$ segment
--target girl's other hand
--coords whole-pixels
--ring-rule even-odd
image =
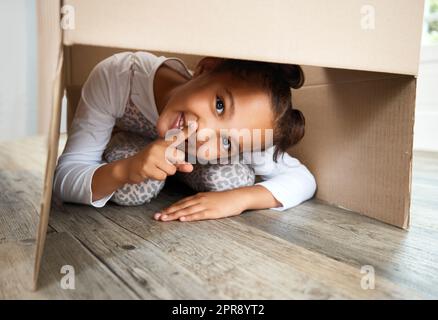
[[[242,188],[232,190],[216,192],[202,192],[192,196],[184,198],[154,215],[154,219],[164,221],[180,220],[181,221],[191,221],[222,218],[239,215],[248,208],[248,198],[246,195],[246,189]]]

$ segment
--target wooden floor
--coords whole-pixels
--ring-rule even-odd
[[[416,152],[414,159],[412,214],[410,231],[405,231],[338,208],[313,200],[285,212],[267,210],[247,212],[237,217],[218,220],[187,223],[177,222],[158,222],[152,219],[153,213],[184,195],[175,185],[170,184],[158,199],[145,206],[126,208],[111,204],[102,209],[53,201],[49,232],[40,279],[40,291],[30,292],[34,240],[45,159],[45,139],[38,137],[0,144],[0,298],[51,298],[96,299],[100,298],[143,299],[280,299],[421,298],[438,298],[438,154]],[[66,264],[75,268],[75,290],[65,290],[60,288],[61,269]],[[361,286],[361,267],[371,265],[375,272],[375,289],[365,290]]]

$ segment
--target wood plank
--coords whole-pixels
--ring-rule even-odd
[[[361,277],[360,268],[327,257],[323,254],[316,253],[305,249],[255,228],[239,223],[233,218],[185,223],[177,222],[160,222],[153,220],[152,215],[160,208],[175,200],[173,196],[169,196],[162,192],[157,200],[152,202],[147,206],[124,208],[120,215],[120,207],[113,204],[99,210],[102,214],[128,230],[153,243],[172,258],[175,262],[196,273],[210,287],[215,288],[232,299],[287,299],[291,298],[306,299],[361,298],[413,298],[421,296],[414,290],[407,290],[377,275],[375,290],[363,290],[360,285]]]
[[[0,142],[0,243],[8,241],[31,239],[35,238],[37,224],[39,219],[38,214],[42,192],[42,180],[46,159],[46,136],[39,136],[10,141],[4,141]],[[48,232],[54,232],[49,228]]]
[[[41,194],[41,186],[42,184],[41,175],[33,171],[27,170],[15,170],[13,171],[0,169],[0,203],[15,203],[26,202],[37,207]]]
[[[144,299],[221,299],[227,297],[220,294],[213,288],[206,288],[194,271],[183,268],[164,252],[163,252],[152,243],[133,234],[104,217],[92,207],[72,204],[64,204],[54,200],[51,215],[50,225],[58,231],[68,231],[76,237],[105,264],[134,290],[138,296]],[[124,215],[128,208],[116,207],[117,214]]]
[[[0,243],[9,241],[35,238],[36,228],[38,221],[38,204],[41,193],[38,187],[38,180],[41,181],[40,177],[32,171],[27,170],[13,171],[0,170]],[[54,231],[49,228],[49,232]]]
[[[17,170],[26,170],[38,172],[43,174],[47,156],[47,136],[35,136],[9,141],[0,141],[0,168],[4,170],[14,171]]]
[[[23,241],[12,243],[0,243],[0,299],[132,299],[136,297],[131,290],[97,259],[93,256],[75,239],[66,233],[55,233],[48,235],[46,245],[40,277],[40,287],[38,291],[32,291],[32,279],[33,257],[35,241]],[[60,281],[65,274],[61,274],[61,267],[65,265],[72,265],[75,270],[75,290],[66,290],[61,288]]]
[[[432,152],[414,151],[413,166],[412,191],[411,224],[417,228],[420,228],[426,232],[431,233],[438,234],[438,152]]]
[[[318,201],[314,200],[283,212],[275,212],[268,210],[264,210],[236,217],[236,221],[257,228],[305,249],[351,265],[357,268],[363,265],[372,265],[378,275],[408,288],[421,293],[430,297],[438,297],[438,235],[418,230],[413,226],[407,231],[381,223],[371,219],[342,209],[329,206]]]
[[[162,298],[385,298],[438,297],[437,275],[438,211],[438,163],[436,154],[414,152],[411,229],[406,232],[344,210],[313,201],[284,212],[265,210],[249,212],[235,218],[195,223],[164,223],[151,220],[152,213],[186,194],[188,190],[167,188],[158,199],[147,206],[128,208],[111,205],[97,211],[90,207],[67,204],[55,206],[51,223],[61,231],[69,231],[82,242],[58,245],[48,253],[43,263],[42,291],[35,294],[24,289],[29,284],[23,274],[30,273],[36,211],[39,205],[45,157],[45,136],[13,142],[0,142],[0,298],[14,297],[23,298],[117,298],[119,290],[103,294],[93,280],[104,284],[106,280],[96,277],[95,272],[104,274],[119,283],[123,297]],[[83,264],[84,283],[92,282],[91,292],[67,293],[59,289],[59,264],[64,257],[80,261],[82,255],[87,255],[91,262]],[[373,265],[376,270],[376,290],[360,290],[360,265]],[[52,247],[52,240],[48,240],[48,248]]]

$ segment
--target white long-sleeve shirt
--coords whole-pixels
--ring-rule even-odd
[[[181,59],[173,57],[156,56],[147,52],[123,52],[112,56],[102,61],[93,69],[83,87],[79,104],[72,123],[71,128],[63,154],[59,157],[54,179],[54,193],[64,201],[87,204],[97,207],[103,207],[114,193],[93,202],[92,197],[91,185],[92,177],[97,168],[107,163],[102,160],[102,155],[109,140],[117,118],[122,117],[129,97],[130,87],[132,101],[148,120],[156,124],[159,116],[156,105],[153,90],[153,83],[156,70],[164,63],[189,78],[193,75]],[[316,189],[316,183],[314,178],[307,168],[296,159],[284,153],[278,157],[277,162],[272,159],[274,146],[263,151],[258,151],[251,153],[255,160],[249,165],[253,167],[255,174],[260,176],[262,181],[258,183],[270,191],[283,206],[274,209],[281,211],[297,205],[313,196]],[[130,73],[134,64],[135,70],[131,88],[130,80]]]

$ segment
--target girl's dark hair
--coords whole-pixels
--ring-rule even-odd
[[[300,88],[303,84],[305,79],[303,71],[299,65],[289,64],[284,64],[256,61],[252,61],[236,59],[222,59],[212,70],[213,73],[231,72],[231,74],[245,80],[250,78],[260,82],[270,93],[274,117],[274,131],[273,135],[274,153],[273,157],[276,162],[279,152],[286,152],[287,149],[300,141],[304,135],[305,130],[305,119],[301,111],[294,109],[292,105],[291,88],[296,89]]]

